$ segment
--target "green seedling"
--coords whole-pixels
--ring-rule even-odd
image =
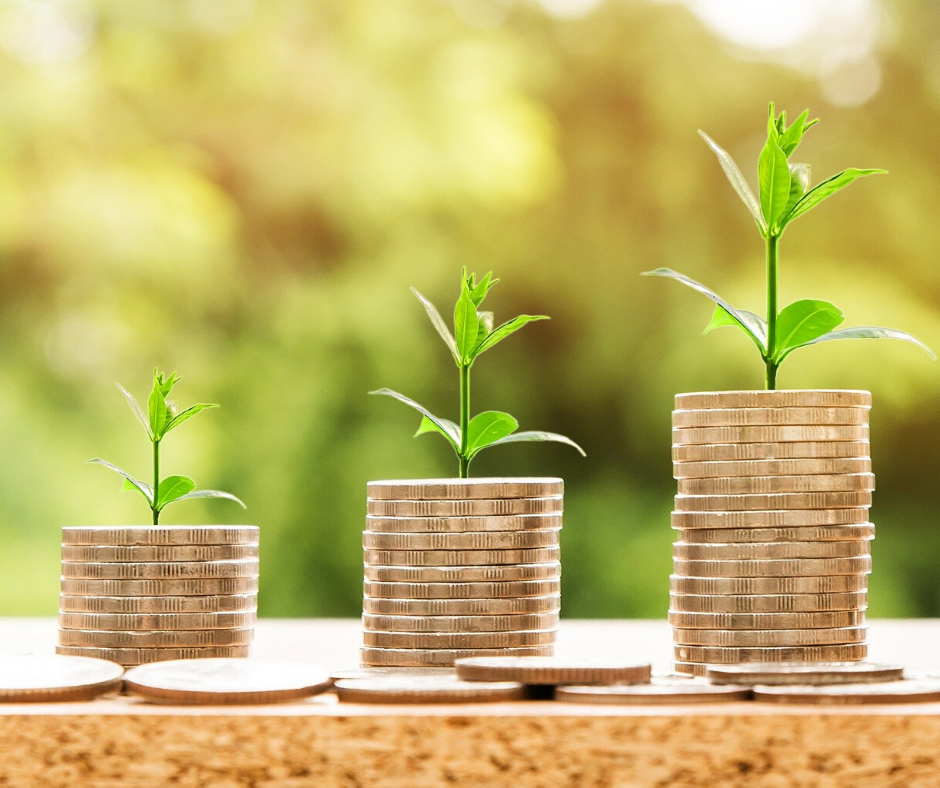
[[[245,504],[237,497],[229,493],[216,490],[196,490],[196,484],[190,477],[175,475],[160,479],[160,446],[163,439],[169,432],[205,409],[219,407],[214,404],[197,404],[178,412],[176,403],[167,400],[174,386],[181,379],[174,373],[166,377],[155,368],[153,387],[148,403],[148,410],[146,414],[132,395],[121,384],[116,384],[126,399],[132,411],[146,432],[152,444],[153,469],[152,484],[136,479],[120,468],[98,457],[87,461],[105,466],[124,478],[123,491],[136,490],[144,497],[151,509],[153,525],[157,525],[162,511],[168,504],[183,500],[201,498],[222,498],[234,501],[246,509]]]
[[[922,342],[910,334],[893,329],[870,326],[838,328],[844,321],[843,311],[830,302],[813,299],[799,300],[778,311],[779,253],[780,239],[789,224],[859,178],[887,172],[881,169],[846,169],[824,180],[814,187],[810,186],[810,164],[788,162],[806,131],[818,121],[809,119],[807,109],[788,127],[785,112],[775,115],[774,104],[770,103],[766,143],[758,159],[759,201],[754,195],[733,159],[704,132],[699,133],[718,158],[721,166],[736,192],[749,210],[766,245],[766,319],[754,313],[736,308],[702,284],[668,268],[660,268],[643,274],[672,278],[703,294],[716,304],[714,314],[704,333],[723,326],[735,326],[742,330],[758,348],[765,366],[767,389],[775,389],[778,367],[795,350],[831,340],[892,338],[913,343],[923,348],[935,359],[933,352]]]
[[[411,289],[424,307],[433,325],[449,349],[459,370],[460,384],[460,424],[435,415],[410,398],[389,389],[381,389],[369,393],[394,397],[419,412],[423,418],[414,437],[427,433],[438,433],[444,437],[458,455],[460,478],[467,478],[471,461],[484,449],[516,442],[551,441],[568,444],[584,455],[583,450],[569,438],[558,434],[541,431],[516,432],[519,422],[509,414],[497,411],[484,411],[470,419],[470,374],[472,366],[478,357],[530,322],[549,319],[545,316],[521,315],[494,328],[493,312],[480,311],[480,307],[490,288],[499,281],[489,273],[479,281],[464,269],[462,275],[461,293],[455,308],[453,335],[433,304],[416,290]]]

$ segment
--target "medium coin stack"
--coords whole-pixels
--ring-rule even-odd
[[[457,479],[385,481],[369,482],[367,524],[363,536],[364,560],[363,646],[361,656],[362,665],[395,667],[452,666],[457,658],[483,656],[550,656],[553,652],[560,607],[560,574],[559,533],[562,526],[563,480],[556,478]]]
[[[708,664],[795,661],[853,662],[866,659],[867,577],[871,570],[870,544],[875,530],[868,517],[874,483],[870,460],[868,419],[872,398],[868,392],[811,390],[718,392],[677,395],[673,419],[673,459],[678,488],[671,525],[680,533],[675,546],[669,619],[673,627],[677,671],[703,675]]]
[[[254,526],[210,526],[200,527],[155,526],[149,527],[63,527],[59,642],[57,654],[103,658],[127,667],[151,662],[180,659],[247,656],[256,618],[258,582],[258,528]]]

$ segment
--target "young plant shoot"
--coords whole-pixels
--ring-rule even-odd
[[[87,461],[105,466],[124,478],[122,492],[135,489],[144,497],[151,509],[153,525],[157,525],[162,511],[168,504],[182,500],[200,498],[223,498],[231,500],[246,508],[244,503],[231,493],[215,490],[196,490],[196,484],[190,477],[175,475],[160,479],[160,445],[166,434],[205,409],[219,407],[214,404],[197,404],[178,412],[176,403],[167,400],[174,386],[181,379],[174,373],[166,377],[155,368],[153,388],[149,398],[147,415],[133,396],[119,384],[116,384],[126,399],[132,411],[150,438],[153,458],[152,483],[139,480],[107,461],[97,458]]]
[[[911,334],[893,329],[869,326],[838,328],[844,320],[843,312],[831,302],[813,299],[799,300],[780,310],[778,306],[779,248],[781,238],[788,225],[860,177],[886,173],[886,170],[848,168],[810,188],[810,164],[789,162],[804,134],[819,119],[809,120],[807,109],[788,127],[785,112],[775,115],[774,104],[770,102],[767,139],[758,161],[759,199],[755,197],[733,159],[704,132],[699,133],[718,158],[720,164],[731,184],[750,212],[765,243],[766,253],[766,319],[746,310],[737,309],[702,284],[668,268],[660,268],[643,274],[672,278],[701,293],[716,303],[715,312],[704,333],[723,326],[735,326],[742,330],[758,348],[765,366],[767,389],[775,389],[778,367],[796,349],[834,340],[890,338],[911,342],[923,348],[934,358],[933,352]]]
[[[480,307],[490,288],[499,281],[489,273],[479,281],[464,269],[462,275],[461,293],[455,308],[453,335],[435,306],[416,290],[412,290],[425,309],[433,325],[449,349],[459,370],[460,388],[460,409],[459,424],[435,415],[410,398],[389,389],[381,389],[369,393],[394,397],[419,412],[423,416],[415,436],[435,431],[445,438],[457,454],[461,479],[468,477],[470,463],[482,449],[515,442],[550,441],[565,443],[575,448],[584,456],[583,450],[569,438],[558,434],[541,431],[516,432],[519,422],[509,414],[497,411],[484,411],[470,418],[470,371],[477,358],[528,323],[549,318],[545,316],[520,315],[495,328],[493,312],[480,311]]]

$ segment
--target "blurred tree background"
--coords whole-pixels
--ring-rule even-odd
[[[358,615],[361,595],[361,536],[367,479],[454,475],[450,448],[433,436],[411,439],[418,420],[400,404],[365,396],[382,385],[407,393],[443,415],[456,416],[457,371],[408,286],[450,311],[462,265],[503,278],[491,297],[498,319],[522,312],[551,314],[483,358],[475,376],[475,409],[506,409],[526,427],[564,432],[587,448],[587,460],[562,445],[519,445],[481,455],[476,475],[563,475],[566,481],[564,614],[581,617],[664,616],[671,559],[670,411],[674,392],[762,386],[762,364],[739,331],[700,335],[711,314],[705,300],[673,283],[638,278],[641,271],[665,265],[680,268],[742,306],[762,313],[763,249],[750,219],[695,130],[702,128],[734,155],[754,184],[769,99],[794,116],[807,106],[822,120],[800,147],[817,180],[846,166],[886,167],[891,176],[859,182],[792,227],[783,242],[783,299],[829,298],[846,310],[848,324],[885,324],[908,330],[940,349],[940,224],[936,216],[940,178],[940,5],[896,2],[664,0],[140,0],[4,0],[0,5],[0,487],[0,614],[50,614],[56,610],[61,525],[146,523],[148,513],[136,496],[120,496],[114,476],[81,460],[99,455],[143,475],[149,447],[113,382],[145,397],[153,364],[181,373],[180,402],[213,401],[224,405],[168,439],[163,468],[241,495],[249,512],[216,501],[179,504],[171,519],[186,523],[250,521],[262,527],[262,614],[271,616]],[[857,342],[807,349],[787,362],[782,387],[870,388],[875,394],[872,438],[877,485],[871,613],[880,616],[940,615],[940,542],[936,537],[940,367],[911,345]]]

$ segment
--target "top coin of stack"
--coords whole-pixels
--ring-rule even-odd
[[[71,527],[63,529],[60,622],[58,653],[102,658],[127,666],[172,659],[247,656],[256,618],[258,581],[258,528],[254,526],[210,526],[200,527],[150,526],[146,527]]]
[[[501,655],[550,655],[553,650],[560,607],[559,533],[562,525],[563,480],[554,478],[477,479],[374,481],[368,484],[368,510],[364,546],[363,665],[396,667],[451,666],[458,657]]]
[[[867,521],[874,483],[870,460],[868,422],[872,396],[867,392],[810,390],[721,392],[677,395],[673,419],[673,460],[678,489],[671,525],[680,533],[675,548],[669,617],[674,629],[676,666],[679,671],[703,674],[706,665],[759,661],[857,661],[867,656],[866,636],[867,576],[871,569],[870,544],[875,528]]]

